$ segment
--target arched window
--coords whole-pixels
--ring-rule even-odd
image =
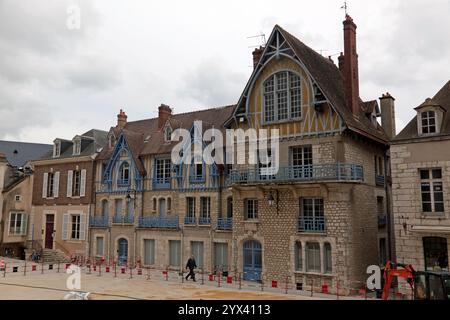
[[[299,76],[294,73],[285,71],[274,74],[263,83],[264,101],[264,122],[270,122],[292,120],[301,118],[302,114],[301,105],[301,80]]]
[[[302,264],[302,246],[301,242],[297,242],[296,241],[294,250],[295,267],[295,271],[301,272],[302,270],[303,265]]]
[[[169,198],[171,197],[167,198],[167,211],[171,211],[171,198]]]
[[[157,209],[157,202],[156,198],[153,198],[152,210],[155,212]]]
[[[165,142],[170,142],[172,138],[171,139],[172,131],[172,130],[170,126],[167,126],[165,129],[164,134],[164,138]]]
[[[104,199],[103,201],[102,199],[102,216],[104,217],[109,215],[109,207],[108,200]]]
[[[316,242],[306,243],[306,264],[307,272],[320,273],[321,271],[320,247],[319,243]]]
[[[332,251],[331,244],[329,243],[325,243],[324,246],[324,260],[323,258],[324,264],[324,269],[325,273],[332,273]]]
[[[130,166],[128,162],[123,162],[120,167],[119,172],[119,179],[118,184],[123,185],[128,185],[130,182]]]

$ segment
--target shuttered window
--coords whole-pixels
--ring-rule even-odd
[[[147,266],[156,264],[155,263],[155,240],[151,239],[145,239],[144,242],[144,265],[148,265]]]

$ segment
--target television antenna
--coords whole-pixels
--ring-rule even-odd
[[[260,38],[261,44],[259,45],[253,46],[248,47],[250,48],[256,48],[261,46],[265,47],[266,45],[266,38],[264,33],[262,32],[261,31],[259,35],[250,36],[246,38],[249,39]]]
[[[346,0],[341,8],[342,9],[344,9],[346,17],[348,14],[348,9],[347,2]]]

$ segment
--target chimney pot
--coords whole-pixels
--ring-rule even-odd
[[[162,104],[161,105],[158,109],[158,125],[159,129],[163,129],[162,128],[166,123],[172,114],[172,110],[168,105]]]
[[[396,135],[395,111],[395,99],[388,91],[386,94],[382,94],[382,97],[380,98],[381,120],[381,124],[388,138],[392,140]]]
[[[125,126],[127,122],[127,116],[123,109],[120,109],[120,111],[118,115],[117,116],[117,127],[121,129],[123,129]]]

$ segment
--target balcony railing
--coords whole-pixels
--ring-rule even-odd
[[[281,167],[277,173],[273,175],[264,174],[263,169],[232,170],[227,178],[227,185],[240,184],[278,182],[304,182],[325,181],[362,182],[364,179],[363,167],[359,165],[349,164],[341,164],[336,164],[315,165],[301,166]]]
[[[197,221],[196,217],[192,217],[186,216],[185,219],[184,224],[187,225],[196,225],[196,221]]]
[[[113,218],[113,224],[134,224],[134,216],[132,215],[124,215],[126,216],[120,215],[114,215]]]
[[[326,224],[325,217],[311,217],[301,216],[299,219],[299,232],[316,233],[325,233],[326,229]]]
[[[219,218],[217,224],[217,229],[219,230],[228,231],[233,229],[232,218]]]
[[[151,228],[170,229],[178,229],[179,227],[179,221],[178,217],[140,217],[139,220],[139,225],[138,223],[139,228]]]
[[[202,226],[211,225],[211,218],[209,217],[200,217],[198,223]]]
[[[169,177],[165,177],[167,178],[154,178],[152,181],[153,190],[154,189],[170,189],[171,187],[171,178]]]
[[[375,181],[376,179],[376,185],[379,186],[384,187],[385,185],[385,176],[376,175]]]
[[[89,225],[94,228],[103,228],[108,227],[108,216],[90,216]]]

